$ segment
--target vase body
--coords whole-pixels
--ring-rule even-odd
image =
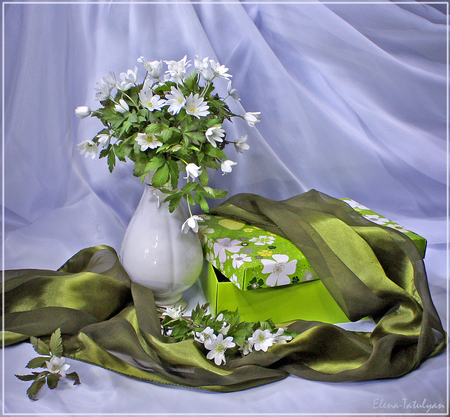
[[[181,226],[188,217],[185,207],[181,203],[173,213],[169,212],[168,205],[162,203],[166,195],[151,186],[151,180],[146,178],[144,191],[140,201],[124,235],[119,256],[122,264],[129,275],[131,280],[151,289],[154,293],[155,301],[158,306],[165,307],[186,304],[182,298],[182,292],[192,286],[200,274],[203,263],[203,254],[198,235],[191,230],[185,234],[181,232]]]

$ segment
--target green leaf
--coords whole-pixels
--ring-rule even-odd
[[[215,158],[224,159],[228,158],[227,157],[225,153],[219,148],[217,147],[215,148],[211,145],[206,147],[205,152],[209,155]]]
[[[157,134],[155,133],[160,133],[167,127],[162,124],[156,123],[152,123],[148,125],[145,130],[145,133],[152,133]]]
[[[66,374],[66,377],[72,380],[74,380],[74,385],[80,385],[81,383],[78,374],[76,372],[72,372],[68,374]]]
[[[108,162],[109,171],[112,172],[113,172],[114,168],[116,164],[116,161],[115,154],[112,148],[111,147],[109,154],[108,152],[107,164]]]
[[[203,186],[207,186],[209,181],[209,174],[207,170],[208,169],[202,169],[202,173],[198,176],[200,182]]]
[[[15,374],[15,375],[19,380],[23,381],[27,381],[36,380],[38,377],[39,376],[34,374],[24,375],[19,375]]]
[[[45,383],[46,378],[45,377],[41,377],[41,378],[35,380],[31,386],[29,387],[27,391],[26,391],[29,398],[34,401],[37,394]]]
[[[146,165],[144,171],[147,173],[151,171],[156,170],[162,166],[166,161],[166,159],[161,155],[155,155]]]
[[[158,168],[155,172],[152,179],[152,183],[153,187],[157,188],[161,187],[166,184],[169,180],[169,168],[168,164],[165,163],[165,164]]]
[[[169,205],[169,212],[172,213],[173,213],[176,208],[177,208],[182,198],[182,195],[177,195],[177,196],[170,200]]]
[[[47,377],[47,384],[50,389],[55,389],[58,385],[60,377],[58,374],[50,373]]]
[[[26,366],[27,368],[32,369],[43,367],[46,367],[46,361],[50,361],[50,357],[37,357],[32,359],[31,359]]]
[[[49,348],[47,344],[41,340],[31,335],[30,340],[34,349],[38,354],[42,355],[46,355],[51,356]]]
[[[177,162],[171,159],[169,159],[168,163],[172,189],[177,189],[178,185],[179,175],[179,171]]]
[[[223,198],[227,195],[227,191],[225,190],[220,190],[214,189],[210,187],[204,187],[205,196],[211,198],[215,199],[219,199]]]
[[[202,192],[196,192],[194,196],[195,201],[197,201],[200,205],[202,210],[206,213],[210,212],[209,211],[209,206],[205,198],[201,193]]]
[[[185,132],[183,136],[187,137],[193,144],[197,145],[201,143],[206,141],[206,138],[204,134],[200,132]]]
[[[195,90],[193,91],[196,92],[198,91],[198,76],[197,71],[194,70],[187,76],[184,82],[185,86],[191,90]]]
[[[60,328],[59,328],[55,330],[55,331],[51,336],[49,346],[50,350],[54,356],[61,357],[63,353],[63,348]]]

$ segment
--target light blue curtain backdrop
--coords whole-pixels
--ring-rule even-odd
[[[3,101],[4,268],[57,268],[81,248],[105,243],[119,249],[122,237],[142,193],[140,180],[132,176],[132,163],[119,164],[111,175],[104,160],[85,159],[76,148],[78,143],[93,138],[102,127],[98,119],[78,119],[73,112],[80,104],[97,108],[94,87],[111,70],[117,75],[136,65],[144,72],[137,59],[141,54],[150,60],[193,60],[195,55],[212,58],[228,67],[242,101],[229,103],[237,112],[261,111],[261,122],[251,129],[241,119],[225,126],[231,140],[247,134],[250,150],[241,156],[230,149],[228,157],[238,163],[231,174],[212,173],[212,186],[229,189],[229,195],[247,191],[275,199],[285,199],[313,188],[338,198],[350,197],[428,238],[429,245],[426,260],[432,293],[442,318],[446,321],[447,99],[447,3],[431,4],[424,2],[207,2],[73,2],[25,3],[3,2],[4,84]],[[229,413],[338,412],[387,413],[376,401],[401,404],[403,398],[446,405],[445,355],[427,362],[422,368],[401,380],[337,385],[291,379],[243,393],[215,395],[153,386],[77,363],[72,366],[87,382],[75,390],[49,392],[37,403],[26,402],[24,384],[14,378],[13,373],[23,373],[30,346],[6,348],[7,359],[5,410],[13,412],[154,412]],[[226,83],[217,82],[220,95],[226,95]],[[122,404],[121,398],[133,396],[133,405]],[[147,408],[148,395],[152,400],[152,407]],[[179,394],[181,401],[168,400]]]

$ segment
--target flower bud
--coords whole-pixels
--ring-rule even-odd
[[[81,118],[85,118],[91,115],[91,109],[87,106],[80,106],[75,109],[75,113],[77,117]]]

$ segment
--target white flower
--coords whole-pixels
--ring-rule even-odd
[[[161,146],[162,146],[162,142],[158,140],[155,134],[153,133],[138,133],[135,139],[135,140],[140,146],[140,150],[143,152],[150,148],[151,149],[155,149]]]
[[[181,108],[185,105],[186,101],[186,99],[181,91],[176,87],[171,86],[171,93],[166,95],[166,105],[170,105],[169,106],[168,112],[174,115],[180,112]]]
[[[126,73],[121,73],[120,76],[121,81],[117,84],[117,88],[123,91],[125,91],[132,87],[137,82],[138,74],[138,69],[135,65],[134,70],[129,69]]]
[[[234,254],[231,256],[232,260],[232,264],[233,268],[237,268],[241,267],[244,263],[245,262],[251,262],[251,258],[247,256],[244,254]]]
[[[193,163],[190,163],[186,165],[186,177],[182,177],[187,180],[190,176],[194,181],[201,173],[203,171],[199,168],[202,168]]]
[[[85,158],[89,157],[90,156],[93,160],[98,154],[98,147],[94,142],[90,140],[86,140],[77,145],[79,150],[80,154],[85,154]]]
[[[219,331],[219,333],[225,336],[226,336],[231,327],[231,325],[229,325],[225,322],[223,322],[222,327]]]
[[[254,127],[255,124],[259,122],[260,122],[260,112],[247,112],[243,117],[250,127]]]
[[[168,70],[165,72],[170,75],[171,79],[170,80],[175,82],[179,84],[180,83],[184,81],[185,73],[186,75],[186,70],[190,65],[190,61],[186,61],[187,56],[183,56],[185,57],[182,60],[178,61],[164,61],[168,66]]]
[[[232,166],[236,165],[237,163],[230,160],[226,160],[221,163],[222,176],[223,175],[224,175],[231,172],[232,170]]]
[[[296,272],[297,260],[293,260],[289,261],[288,255],[272,255],[275,261],[268,259],[261,259],[262,264],[263,262],[264,267],[262,271],[263,274],[270,274],[266,280],[266,285],[273,287],[279,285],[286,285],[290,283],[290,278],[287,276]]]
[[[211,127],[206,130],[205,135],[207,139],[213,147],[217,147],[216,141],[217,142],[223,142],[223,138],[225,135],[225,131],[221,126],[217,126],[215,127]]]
[[[87,106],[80,106],[75,109],[75,115],[80,118],[84,118],[88,117],[91,113],[91,109]]]
[[[110,95],[112,90],[116,85],[116,80],[115,76],[113,72],[110,72],[107,76],[103,77],[100,82],[97,83],[97,87],[94,89],[97,91],[96,96],[96,100],[100,101],[108,99]]]
[[[66,372],[70,366],[71,365],[65,364],[65,359],[60,357],[52,356],[53,357],[49,360],[51,361],[46,361],[47,370],[54,374],[57,374],[63,377],[67,376],[66,375]]]
[[[181,229],[184,234],[188,233],[189,229],[192,229],[196,234],[198,231],[198,222],[204,221],[203,220],[200,216],[196,215],[192,215],[194,216],[189,217],[183,224]]]
[[[195,94],[191,93],[187,98],[185,108],[186,106],[186,113],[193,116],[198,118],[207,116],[209,113],[209,106],[205,103],[204,99],[199,97],[199,94]]]
[[[235,347],[235,344],[232,337],[223,338],[223,334],[219,334],[216,338],[210,338],[206,344],[205,342],[205,347],[210,351],[207,355],[207,359],[214,359],[215,365],[221,365],[222,363],[226,363],[225,355],[225,351],[229,348]]]
[[[244,135],[246,136],[243,136],[234,142],[235,147],[237,152],[242,153],[243,153],[249,149],[250,147],[246,142],[248,135]]]
[[[259,236],[259,237],[250,239],[250,242],[254,243],[254,244],[259,246],[268,245],[272,245],[275,240],[276,239],[272,236]]]
[[[162,64],[163,64],[162,60],[149,62],[142,56],[138,58],[138,62],[142,63],[147,72],[148,72],[149,76],[155,79],[159,79],[161,77],[162,73]]]
[[[109,145],[111,136],[108,134],[99,134],[98,136],[97,134],[98,141],[103,147],[107,147]]]
[[[161,99],[159,95],[153,95],[153,93],[151,89],[145,89],[147,90],[142,89],[139,93],[139,98],[142,105],[150,111],[154,111],[155,110],[160,111],[162,106],[166,104],[165,100]]]
[[[240,97],[236,89],[232,87],[231,79],[228,84],[227,89],[228,95],[232,97],[232,98],[236,100],[240,100]]]
[[[265,330],[257,329],[253,334],[248,340],[249,344],[257,351],[261,350],[265,352],[267,351],[269,347],[273,345],[274,341],[274,337],[269,330]]]
[[[118,104],[115,105],[115,110],[118,112],[122,113],[122,114],[129,110],[129,106],[128,105],[124,99],[120,99]]]
[[[179,307],[165,307],[165,309],[162,315],[164,316],[168,316],[172,319],[174,320],[182,318],[183,309],[182,306],[177,306]]]
[[[215,257],[219,256],[219,262],[225,262],[226,258],[226,251],[233,253],[237,253],[242,249],[241,242],[236,239],[232,240],[229,238],[224,238],[222,239],[218,239],[214,244],[214,253]]]
[[[214,79],[216,75],[208,60],[208,58],[205,58],[202,62],[202,63],[197,69],[198,71],[201,75],[204,80],[209,82],[213,80]]]
[[[194,337],[194,339],[202,343],[204,343],[208,340],[215,337],[214,330],[208,326],[201,332],[195,332]]]
[[[249,340],[246,340],[243,345],[242,348],[243,354],[246,355],[247,355],[252,352],[252,347],[253,347],[252,343],[249,342]]]
[[[209,60],[210,65],[214,72],[216,76],[227,79],[231,77],[233,76],[231,74],[227,74],[228,68],[227,69],[224,65],[220,65],[217,61],[216,63],[213,59]]]
[[[274,343],[279,343],[283,344],[288,342],[286,341],[288,341],[292,340],[292,336],[283,336],[284,333],[286,329],[282,328],[279,328],[275,334],[273,335],[274,339]]]

